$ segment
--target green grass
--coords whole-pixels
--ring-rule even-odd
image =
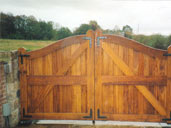
[[[13,40],[9,39],[0,39],[0,51],[6,51],[19,50],[17,49],[23,47],[27,50],[30,51],[42,48],[46,46],[55,42],[56,41],[48,41],[32,40],[15,40],[11,39]]]

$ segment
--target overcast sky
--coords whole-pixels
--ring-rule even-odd
[[[167,0],[163,1],[151,0],[152,1],[142,0],[134,0],[130,1],[126,0],[118,1],[120,0],[0,0],[0,11],[6,13],[10,12],[16,15],[28,15],[26,16],[32,15],[39,19],[47,21],[52,21],[58,23],[62,26],[69,27],[72,31],[82,23],[89,23],[90,20],[96,20],[100,26],[104,29],[113,29],[117,24],[121,29],[122,26],[127,24],[131,26],[136,34],[150,34],[159,33],[167,35],[171,34],[171,1]]]

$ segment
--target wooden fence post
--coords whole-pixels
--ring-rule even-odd
[[[167,70],[167,102],[168,114],[168,118],[170,118],[171,106],[171,56],[168,56],[167,63],[168,64],[167,67],[168,67]],[[168,48],[168,54],[171,54],[171,44]]]
[[[20,102],[21,106],[20,111],[21,119],[24,119],[23,115],[24,115],[23,111],[24,107],[26,110],[27,104],[26,106],[27,102],[26,99],[27,99],[26,95],[27,97],[26,82],[26,74],[23,72],[26,71],[26,63],[25,65],[26,59],[24,57],[20,57],[21,54],[25,54],[26,52],[27,51],[23,48],[19,48],[18,50],[18,54],[19,58],[18,59],[19,69],[19,73],[20,87]]]

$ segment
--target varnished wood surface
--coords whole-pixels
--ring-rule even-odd
[[[162,55],[165,53],[167,53],[167,50],[163,50],[154,48],[147,46],[144,45],[134,40],[128,39],[128,38],[126,39],[125,37],[114,35],[103,35],[107,37],[107,40],[113,40],[113,43],[128,47],[128,48],[132,48],[137,51],[147,54],[152,57],[158,57],[167,59],[165,58],[168,58]]]
[[[21,113],[24,107],[26,111],[25,115],[31,115],[33,119],[75,119],[93,120],[93,117],[89,119],[83,117],[90,115],[90,109],[94,109],[94,88],[93,90],[94,82],[93,74],[92,72],[94,63],[93,58],[93,51],[89,46],[89,40],[84,40],[83,37],[89,37],[93,36],[91,29],[87,34],[88,35],[83,35],[71,37],[61,40],[56,43],[42,49],[34,51],[28,52],[23,52],[22,54],[30,55],[27,59],[26,63],[25,59],[23,64],[20,63],[20,69],[26,71],[24,82],[20,82],[20,86],[26,88],[22,90],[22,94],[27,96],[23,97],[24,102],[21,103]],[[27,119],[29,118],[22,117],[22,119]],[[26,68],[22,69],[24,65]],[[28,84],[25,86],[26,82]],[[23,79],[23,77],[20,78]]]
[[[171,102],[170,97],[171,87],[171,77],[170,73],[171,61],[170,57],[163,56],[164,53],[171,53],[171,47],[167,50],[160,50],[148,47],[136,42],[137,41],[130,40],[123,37],[112,35],[103,35],[100,29],[94,32],[90,30],[86,35],[73,36],[59,41],[53,44],[39,50],[28,52],[22,48],[19,49],[19,54],[27,54],[31,57],[23,57],[23,64],[20,63],[21,59],[19,56],[20,83],[21,93],[21,119],[28,119],[22,116],[24,107],[26,115],[32,115],[32,119],[52,119],[101,120],[112,120],[135,121],[152,121],[159,122],[164,118],[168,118],[171,110]],[[84,40],[83,37],[91,37],[92,47],[89,46],[89,40]],[[99,40],[100,46],[97,45],[97,38],[101,36],[107,37],[104,39]],[[97,111],[99,108],[101,117],[105,116],[107,118],[99,118]],[[90,116],[90,108],[92,111],[92,117],[88,119],[83,116]]]
[[[87,83],[87,78],[84,76],[27,76],[27,80],[29,84],[34,86],[41,85],[39,86],[46,85],[86,85]]]
[[[58,41],[57,42],[50,45],[44,48],[42,48],[38,50],[28,52],[27,54],[30,55],[30,58],[36,58],[47,55],[48,54],[56,50],[61,49],[73,44],[82,43],[86,41],[81,39],[86,35],[78,35],[80,36],[67,37],[69,38],[62,39]]]
[[[105,39],[100,39],[100,46],[94,51],[97,52],[95,60],[96,64],[95,72],[99,76],[94,78],[97,82],[95,84],[95,102],[96,109],[95,112],[97,112],[97,109],[100,109],[100,114],[108,118],[99,118],[96,116],[96,120],[114,120],[147,121],[162,121],[162,118],[165,118],[168,113],[166,103],[169,99],[166,97],[167,75],[167,57],[163,56],[163,54],[168,52],[165,50],[160,50],[151,48],[138,43],[134,41],[117,36],[109,35],[97,34],[101,32],[97,32],[96,37],[103,36],[108,37]],[[153,119],[150,118],[153,117]]]
[[[116,56],[116,55],[106,43],[103,43],[102,46],[104,50],[111,58],[114,62],[120,69],[125,75],[132,76],[136,74],[132,71],[133,70],[128,67],[130,66],[127,66],[125,62],[121,60],[122,59]],[[164,108],[156,98],[145,86],[137,85],[135,86],[138,90],[151,104],[161,115],[166,115],[166,110]]]
[[[142,85],[146,85],[150,86],[148,85],[158,86],[158,85],[162,86],[166,86],[167,82],[167,77],[165,76],[159,76],[161,77],[157,76],[153,77],[146,76],[142,77],[144,76],[103,76],[102,79],[102,84],[107,85],[138,85],[136,84]]]
[[[166,87],[167,91],[166,94],[167,92],[167,118],[170,118],[170,114],[169,114],[171,111],[171,56],[168,56],[168,60],[167,61],[168,65],[167,69],[168,67],[167,72],[168,70],[167,75],[167,89]],[[171,44],[168,48],[168,55],[170,53],[171,55]],[[170,123],[171,121],[169,122],[168,120],[168,123]]]

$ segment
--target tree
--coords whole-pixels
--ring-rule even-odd
[[[129,25],[125,25],[125,27],[124,25],[122,30],[124,33],[124,37],[126,37],[132,39],[132,36],[133,30]]]
[[[89,24],[91,28],[91,29],[95,31],[97,29],[101,29],[101,28],[96,21],[92,20],[89,22]]]
[[[33,16],[27,16],[23,15],[13,16],[12,14],[8,14],[0,13],[0,29],[1,35],[0,33],[0,38],[20,39],[38,39],[40,40],[47,39],[49,40],[53,38],[54,32],[53,26],[53,22],[37,21],[37,19]]]
[[[1,13],[0,14],[0,38],[13,38],[13,35],[16,31],[14,26],[14,22],[15,18],[12,14],[8,13],[9,14]]]
[[[168,36],[168,41],[167,46],[170,46],[171,44],[171,35]]]
[[[63,39],[64,38],[72,35],[71,30],[70,32],[69,28],[65,27],[61,27],[60,29],[56,31],[56,35],[55,39],[60,40],[58,39]]]
[[[157,35],[152,35],[152,41],[151,39],[152,43],[152,47],[154,47],[160,49],[167,49],[168,45],[167,47],[167,37],[165,36],[159,35],[161,34],[155,34]]]
[[[24,15],[20,15],[22,16],[17,16],[15,17],[15,21],[14,22],[16,31],[15,36],[14,38],[19,39],[26,39],[26,34],[27,36],[26,32],[27,22],[27,17]]]
[[[120,30],[119,26],[115,25],[114,28],[115,29],[109,29],[103,30],[103,33],[106,34],[112,34],[119,35],[123,36],[123,34],[122,30]]]
[[[86,34],[86,33],[90,28],[91,30],[91,26],[88,24],[81,24],[81,26],[74,31],[73,34],[76,35]]]
[[[142,35],[133,35],[133,39],[139,42],[152,47],[160,49],[167,49],[168,46],[171,45],[171,41],[170,43],[171,39],[171,36],[165,36],[158,34],[154,34],[156,35],[148,35],[150,36]]]

